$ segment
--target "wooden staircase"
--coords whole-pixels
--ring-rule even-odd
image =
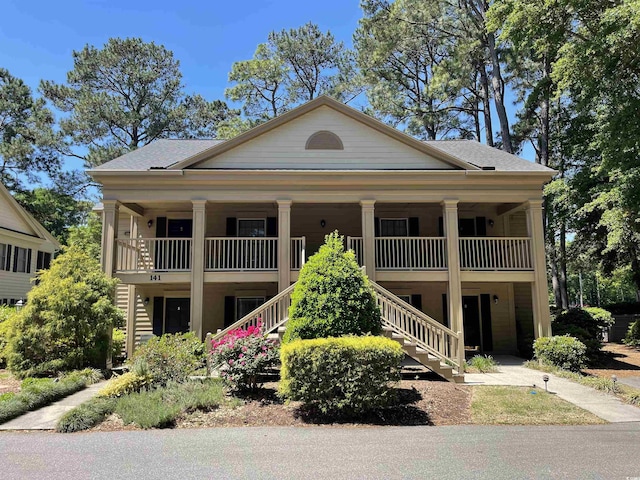
[[[410,357],[428,369],[449,381],[458,383],[463,382],[464,350],[459,333],[454,332],[374,282],[371,282],[381,311],[383,335],[400,343],[406,355]],[[284,334],[294,284],[227,328],[206,336],[208,342],[220,339],[228,332],[240,328],[261,325],[264,331],[270,338],[280,340]]]

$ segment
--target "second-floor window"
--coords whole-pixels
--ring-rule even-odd
[[[266,219],[238,219],[238,237],[266,237]]]
[[[382,218],[380,221],[380,236],[385,237],[404,237],[408,236],[408,218],[403,218],[391,219]]]
[[[0,270],[10,271],[11,267],[11,245],[5,244],[0,243]]]
[[[15,247],[13,268],[13,272],[22,273],[31,273],[31,249],[28,249],[19,247]]]

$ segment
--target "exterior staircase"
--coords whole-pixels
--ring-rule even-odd
[[[454,332],[374,282],[371,282],[381,311],[383,335],[400,343],[406,355],[410,357],[428,369],[449,381],[459,383],[464,381],[464,347],[459,333]],[[207,334],[207,342],[218,340],[231,330],[260,325],[265,333],[271,338],[281,340],[285,330],[291,298],[295,283],[268,301],[233,324],[215,334]]]

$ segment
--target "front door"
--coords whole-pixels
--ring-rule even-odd
[[[165,333],[184,333],[189,331],[190,311],[190,298],[166,298],[165,302]]]
[[[482,351],[479,301],[478,296],[462,296],[463,312],[464,338],[465,347],[475,350]]]

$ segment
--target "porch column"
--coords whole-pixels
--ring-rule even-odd
[[[534,332],[535,338],[552,335],[551,328],[550,311],[548,297],[548,290],[546,264],[546,256],[544,240],[544,233],[542,217],[542,199],[528,200],[526,212],[527,216],[527,228],[531,243],[532,262],[534,267],[534,280],[531,285],[532,293],[532,305],[534,325]]]
[[[127,357],[130,358],[134,351],[135,345],[136,315],[136,286],[132,284],[128,284],[128,291],[127,317],[126,322],[126,347]],[[138,217],[132,215],[130,223],[130,238],[133,239],[138,238]]]
[[[205,246],[206,216],[206,200],[193,200],[193,223],[191,267],[191,288],[190,311],[190,330],[196,334],[197,338],[203,340],[203,314],[204,280]]]
[[[462,307],[462,296],[459,253],[458,214],[458,199],[446,199],[442,201],[443,211],[443,217],[446,242],[448,273],[448,316],[450,323],[450,327],[453,331],[462,333],[462,337],[460,340],[462,347],[464,344],[464,331]]]
[[[363,248],[363,263],[366,268],[366,273],[370,280],[375,281],[376,277],[375,252],[375,211],[374,213],[375,200],[361,200],[360,203],[362,211],[362,226]]]
[[[278,208],[278,291],[280,292],[289,287],[291,283],[291,226],[290,217],[292,200],[277,200]]]
[[[119,202],[114,200],[103,200],[102,249],[101,247],[102,256],[101,261],[103,269],[107,276],[112,277],[115,269],[116,248],[116,244],[119,216]]]

